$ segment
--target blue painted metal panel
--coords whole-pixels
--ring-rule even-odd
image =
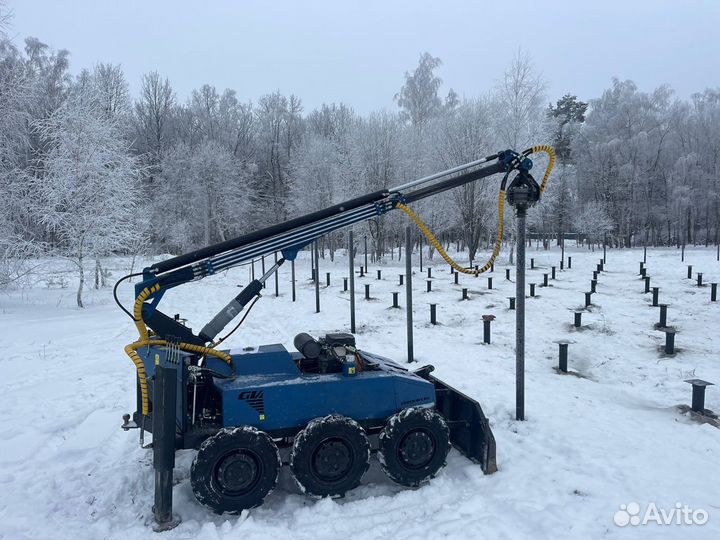
[[[381,369],[361,372],[354,376],[345,376],[341,373],[323,374],[302,374],[295,365],[290,354],[280,345],[260,347],[257,353],[234,355],[233,360],[239,375],[231,379],[216,379],[215,384],[222,396],[224,425],[228,427],[244,425],[252,425],[267,431],[291,428],[301,428],[312,419],[334,413],[340,414],[358,420],[378,420],[387,418],[401,409],[412,406],[432,406],[435,402],[435,394],[433,385],[389,360],[375,355],[362,354],[366,362],[375,364]]]

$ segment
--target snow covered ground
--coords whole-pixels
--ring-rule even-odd
[[[643,250],[611,251],[581,330],[572,328],[572,309],[581,307],[595,266],[602,254],[574,248],[572,266],[527,300],[526,422],[514,421],[514,313],[506,308],[515,285],[504,280],[504,265],[495,266],[493,289],[488,291],[486,278],[461,277],[459,287],[453,284],[448,265],[433,261],[433,292],[425,293],[425,273],[415,273],[415,350],[419,363],[433,363],[439,377],[480,401],[496,435],[499,472],[489,477],[453,449],[445,469],[427,485],[413,491],[394,486],[374,464],[360,487],[342,500],[314,500],[300,494],[286,473],[263,507],[235,516],[215,516],[194,502],[188,479],[193,452],[179,454],[175,476],[175,511],[183,522],[163,537],[174,538],[717,538],[720,534],[720,429],[695,422],[675,407],[690,402],[691,387],[682,380],[697,377],[720,384],[720,303],[710,303],[710,287],[699,288],[686,277],[686,263],[703,272],[705,283],[720,281],[720,265],[713,250],[688,249],[682,264],[677,249],[649,250],[647,267],[653,285],[660,287],[660,301],[669,303],[668,322],[678,328],[676,357],[662,355],[663,334],[653,328],[659,317],[637,274]],[[113,303],[110,289],[89,292],[86,310],[74,307],[74,276],[67,273],[68,289],[42,285],[0,296],[0,326],[4,344],[0,424],[0,538],[146,538],[154,535],[150,528],[153,487],[150,451],[138,449],[136,432],[120,431],[121,415],[134,410],[134,368],[121,349],[136,338],[133,325]],[[281,270],[279,299],[273,296],[273,280],[244,327],[231,339],[231,347],[280,342],[290,349],[295,333],[349,330],[349,295],[342,292],[342,277],[347,275],[347,260],[341,256],[334,264],[321,259],[320,277],[331,271],[332,287],[322,290],[322,311],[316,315],[308,259],[297,261],[298,302],[290,302],[289,264]],[[389,260],[357,280],[358,346],[402,361],[406,360],[405,309],[390,309],[393,291],[399,291],[404,306],[404,288],[397,285],[403,265]],[[182,313],[196,331],[249,279],[244,267],[168,293],[163,305],[167,314]],[[612,518],[621,506],[636,502],[643,511],[651,502],[669,513],[679,503],[709,513],[705,525],[615,525]],[[529,271],[529,282],[542,283],[542,274],[559,261],[560,252],[530,249],[539,269]],[[557,374],[557,339],[572,339],[569,352],[571,375]],[[491,345],[482,344],[482,314],[494,314]],[[720,412],[720,387],[707,390],[706,407]],[[428,303],[437,302],[439,326],[430,326]],[[127,271],[126,260],[110,261],[115,278]],[[373,301],[363,300],[363,284],[370,283]],[[470,289],[470,301],[460,301],[462,286]],[[383,270],[383,280],[375,280],[375,269]],[[131,287],[125,287],[122,298],[129,299]]]

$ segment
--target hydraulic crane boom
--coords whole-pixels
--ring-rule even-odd
[[[298,252],[314,240],[333,231],[379,216],[398,208],[402,209],[412,217],[428,236],[432,236],[422,223],[405,205],[499,173],[505,173],[500,190],[499,236],[493,260],[499,250],[502,233],[502,212],[508,175],[514,170],[519,173],[512,185],[519,183],[540,193],[546,182],[540,188],[528,173],[533,164],[527,155],[536,152],[548,152],[553,157],[546,147],[534,147],[521,153],[506,150],[454,168],[421,178],[396,187],[378,191],[355,198],[312,213],[151,265],[143,270],[143,280],[135,286],[136,300],[134,313],[130,314],[137,323],[147,324],[159,337],[200,346],[212,341],[223,328],[255,297],[259,295],[263,283],[287,260],[294,260]],[[157,310],[157,304],[168,289],[235,267],[259,257],[280,251],[282,258],[259,279],[252,282],[210,321],[197,336],[185,327]],[[441,256],[449,258],[440,247]]]

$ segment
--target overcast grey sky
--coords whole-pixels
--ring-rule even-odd
[[[520,47],[530,53],[548,83],[548,98],[554,100],[568,91],[586,100],[599,95],[613,77],[633,79],[644,91],[668,82],[682,98],[709,86],[720,87],[720,38],[720,0],[637,0],[589,2],[575,0],[468,2],[380,1],[289,1],[75,0],[6,0],[14,15],[9,33],[19,45],[26,36],[34,36],[54,47],[70,49],[73,73],[102,61],[122,64],[134,96],[142,74],[155,69],[169,78],[180,99],[184,101],[192,89],[209,82],[220,90],[233,87],[244,101],[274,90],[300,95],[307,111],[323,102],[344,101],[363,114],[374,109],[393,107],[393,96],[401,85],[404,72],[415,67],[420,53],[427,51],[443,60],[439,73],[445,82],[443,92],[452,86],[460,95],[475,96],[489,89]]]

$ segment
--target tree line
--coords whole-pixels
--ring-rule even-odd
[[[667,86],[643,93],[633,82],[615,80],[601,96],[586,103],[569,94],[548,106],[545,82],[528,56],[520,51],[487,92],[470,98],[441,92],[441,60],[425,52],[414,69],[406,72],[394,100],[398,108],[360,115],[345,103],[329,103],[307,111],[298,96],[271,92],[253,102],[240,100],[236,91],[204,84],[181,102],[168,79],[156,71],[143,75],[139,95],[131,96],[121,66],[102,63],[71,76],[69,51],[55,50],[33,37],[20,46],[2,35],[0,47],[0,284],[7,286],[26,274],[41,256],[63,256],[74,262],[81,278],[80,305],[87,264],[94,263],[96,287],[103,283],[102,258],[115,254],[178,253],[213,243],[372,191],[385,188],[507,148],[522,149],[547,142],[557,148],[558,166],[543,202],[529,216],[532,230],[555,242],[571,231],[594,243],[604,238],[620,248],[641,243],[660,245],[719,242],[720,236],[719,166],[720,154],[720,89],[708,89],[687,100],[677,99]],[[497,226],[497,181],[475,182],[416,204],[416,211],[436,234],[455,241],[473,260],[479,248],[492,243]],[[397,240],[404,218],[392,213],[365,225],[373,256],[380,259]],[[343,231],[324,238],[329,256],[346,241]],[[512,231],[512,214],[507,212],[506,231]]]

